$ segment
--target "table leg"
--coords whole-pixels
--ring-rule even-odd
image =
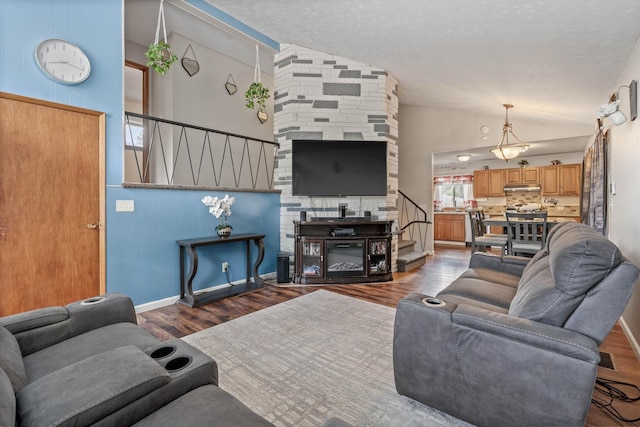
[[[262,287],[264,284],[264,280],[259,276],[258,269],[259,266],[263,260],[264,256],[264,250],[265,252],[264,245],[262,239],[254,239],[254,243],[258,248],[258,255],[253,267],[253,272],[254,282]],[[249,257],[247,254],[247,260]]]
[[[185,248],[187,254],[190,259],[190,266],[186,282],[186,294],[184,298],[188,304],[193,305],[194,301],[192,286],[193,280],[197,272],[198,264],[198,259],[197,248],[189,246]],[[184,287],[184,274],[181,278],[181,288]],[[181,264],[182,266],[185,264]]]

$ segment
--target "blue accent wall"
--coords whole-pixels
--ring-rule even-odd
[[[149,302],[179,294],[179,250],[175,240],[215,235],[215,227],[220,222],[208,212],[208,208],[200,200],[206,195],[223,197],[225,193],[206,191],[172,190],[147,190],[110,187],[107,191],[107,282],[109,291],[121,292],[132,297],[136,303]],[[261,273],[275,271],[276,255],[279,250],[279,194],[234,192],[235,202],[228,222],[233,226],[233,233],[254,233],[265,234],[265,258],[260,268]],[[193,285],[194,291],[227,282],[226,276],[221,270],[221,262],[228,261],[230,266],[230,281],[243,280],[246,276],[245,242],[198,248],[199,260],[198,272]],[[134,200],[136,210],[131,213],[114,212],[116,199]],[[256,256],[258,248],[251,242],[252,261]]]
[[[0,0],[0,91],[106,112],[106,283],[108,292],[122,292],[132,297],[136,305],[179,295],[179,268],[177,239],[213,235],[217,221],[200,201],[205,194],[224,196],[224,193],[183,190],[129,189],[122,187],[123,51],[123,0]],[[237,198],[230,221],[236,233],[265,233],[265,258],[259,273],[275,271],[276,255],[279,249],[279,212],[280,194],[274,193],[229,192]],[[48,79],[35,66],[34,51],[39,42],[48,38],[66,39],[82,48],[92,62],[92,73],[88,80],[76,86],[60,85]],[[244,243],[239,243],[203,249],[195,290],[227,282],[220,268],[221,261],[229,262],[231,269],[231,281],[245,279]],[[115,213],[115,200],[134,200],[136,210],[131,213]]]

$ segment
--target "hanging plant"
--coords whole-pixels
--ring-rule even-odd
[[[246,107],[250,109],[254,109],[256,104],[260,105],[264,109],[266,101],[270,96],[268,88],[264,87],[261,82],[254,82],[245,93]]]
[[[256,44],[256,64],[254,70],[254,81],[245,93],[246,108],[254,109],[257,103],[259,106],[257,116],[262,125],[269,118],[265,110],[266,106],[266,100],[270,97],[269,90],[261,83],[259,59],[259,46]]]
[[[145,53],[148,60],[146,65],[151,67],[163,76],[167,72],[172,64],[178,60],[178,57],[172,53],[170,45],[166,41],[167,39],[163,3],[164,0],[160,0],[160,5],[156,33],[154,42]],[[161,42],[159,38],[161,25],[162,25],[164,38]]]
[[[151,67],[160,74],[163,75],[168,71],[171,65],[178,60],[177,56],[171,52],[169,44],[163,41],[150,45],[145,54],[148,60],[146,65]]]

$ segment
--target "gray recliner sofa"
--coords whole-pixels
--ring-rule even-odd
[[[137,325],[133,304],[129,298],[119,294],[110,294],[60,307],[51,307],[0,318],[0,426],[130,426],[137,422],[139,426],[175,425],[177,419],[182,425],[203,426],[213,423],[224,426],[249,425],[271,425],[229,394],[217,387],[218,375],[216,363],[213,359],[179,339],[161,342]]]
[[[625,308],[640,273],[640,269],[625,258],[614,244],[587,226],[579,223],[562,223],[550,230],[545,247],[531,259],[478,253],[472,254],[469,269],[435,297],[412,293],[399,303],[396,314],[393,346],[394,372],[397,391],[401,394],[479,426],[582,426],[586,420],[599,362],[599,346],[606,337]]]

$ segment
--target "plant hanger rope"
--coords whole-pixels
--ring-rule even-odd
[[[259,60],[259,46],[260,45],[256,44],[256,63],[254,69],[254,82],[262,83],[261,82],[261,74]]]
[[[162,39],[167,42],[166,26],[165,22],[164,9],[164,0],[160,0],[160,6],[159,10],[157,27],[156,31],[154,44],[158,44],[159,40],[160,29],[161,23],[162,25],[164,38]]]
[[[253,109],[257,103],[259,106],[258,117],[262,124],[267,120],[268,116],[265,110],[265,103],[269,96],[269,89],[263,86],[261,82],[261,76],[259,56],[259,45],[256,43],[256,61],[254,71],[254,81],[245,93],[246,108]]]

